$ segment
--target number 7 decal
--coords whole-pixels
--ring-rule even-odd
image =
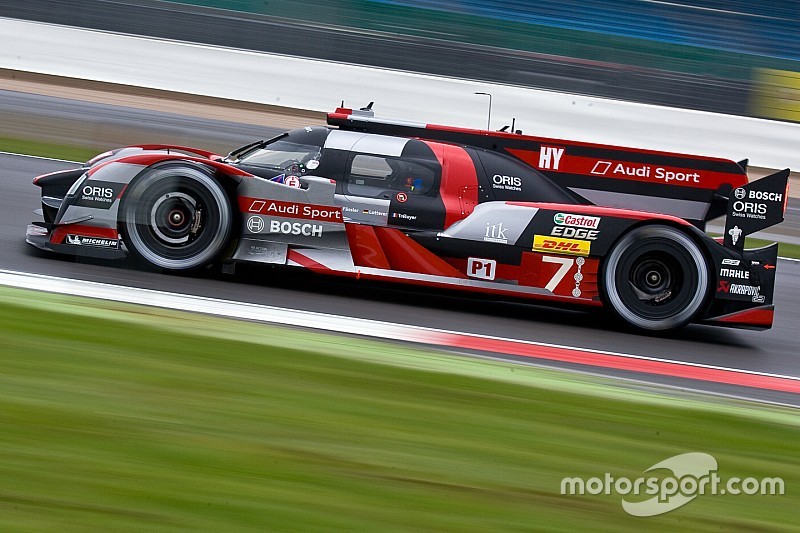
[[[551,279],[545,286],[548,291],[553,292],[558,285],[564,278],[573,266],[576,259],[563,257],[542,256],[542,262],[558,264],[561,265]]]

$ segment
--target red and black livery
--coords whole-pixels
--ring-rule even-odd
[[[692,322],[761,329],[772,327],[777,244],[751,251],[743,248],[745,236],[784,220],[788,169],[750,183],[746,174],[746,162],[543,138],[507,133],[378,120],[370,110],[339,109],[328,116],[328,126],[309,126],[239,148],[224,156],[186,147],[154,145],[123,148],[102,154],[80,167],[35,178],[34,183],[42,188],[42,221],[29,225],[27,241],[40,248],[63,253],[112,258],[132,256],[169,272],[199,269],[218,262],[230,266],[243,262],[300,267],[327,274],[393,281],[596,308],[606,307],[631,326],[652,331],[671,330]],[[707,221],[726,214],[725,238],[716,240],[703,232]]]

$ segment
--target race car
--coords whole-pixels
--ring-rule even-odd
[[[611,310],[622,322],[644,331],[670,331],[692,322],[763,330],[772,327],[777,244],[753,250],[744,249],[745,236],[783,221],[787,201],[788,169],[749,183],[746,172],[747,162],[536,137],[519,132],[476,130],[377,119],[370,106],[355,110],[340,107],[328,115],[328,125],[300,128],[235,149],[226,156],[181,146],[146,145],[121,148],[101,154],[79,167],[36,177],[33,182],[41,188],[43,220],[29,225],[26,242],[51,252],[107,258],[134,257],[164,271],[190,271],[220,264],[227,273],[243,262],[303,268],[319,273],[478,292],[502,298],[516,298]],[[704,232],[706,222],[726,214],[724,238],[713,238]]]

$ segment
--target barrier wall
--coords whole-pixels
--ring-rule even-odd
[[[0,68],[71,77],[319,111],[330,111],[343,100],[355,108],[374,100],[377,116],[477,128],[486,127],[489,99],[474,92],[492,93],[492,130],[512,122],[529,134],[724,157],[736,160],[749,158],[752,165],[800,170],[800,124],[796,124],[631,103],[515,87],[439,77],[187,43],[166,41],[0,18]]]

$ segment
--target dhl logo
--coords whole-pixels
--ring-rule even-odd
[[[551,236],[535,235],[532,250],[536,251],[570,255],[587,256],[590,254],[591,241],[560,238],[555,238]]]

